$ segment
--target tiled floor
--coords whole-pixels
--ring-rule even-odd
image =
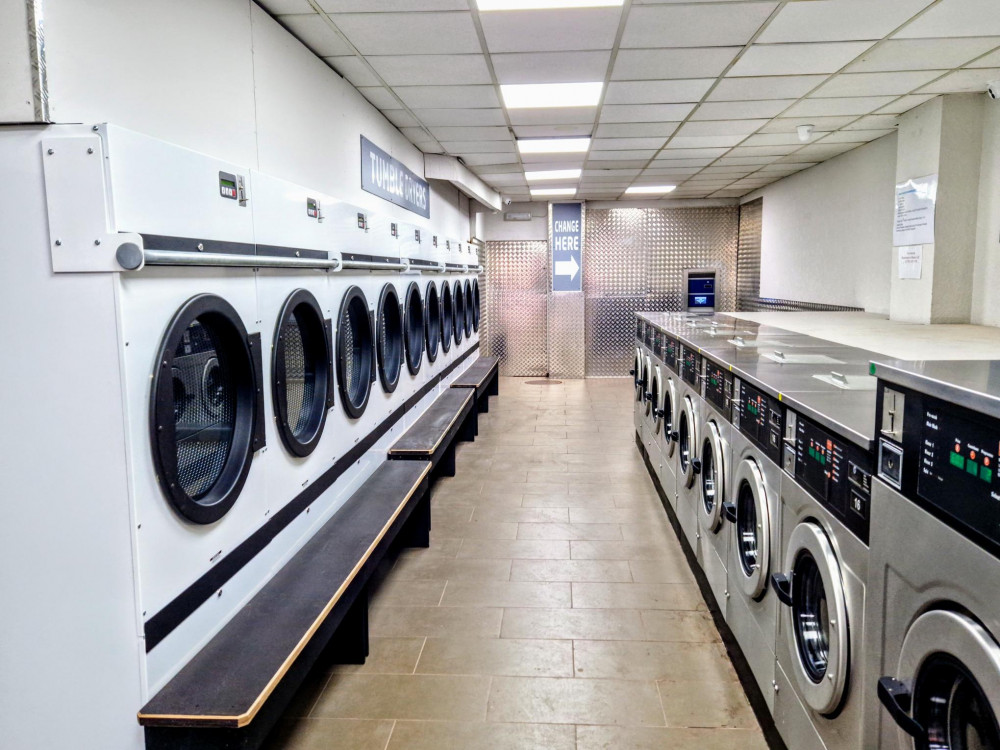
[[[528,385],[525,380],[504,378],[490,413],[480,417],[480,437],[459,449],[457,478],[441,480],[434,486],[431,548],[403,552],[373,600],[371,612],[371,655],[364,666],[337,666],[309,681],[270,746],[292,750],[386,749],[539,750],[766,748],[764,741],[633,441],[630,380],[565,381],[562,385]]]

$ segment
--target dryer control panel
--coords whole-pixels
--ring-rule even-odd
[[[663,347],[662,358],[666,365],[675,372],[678,372],[679,342],[669,334],[663,333]]]
[[[868,544],[872,470],[872,458],[869,452],[854,444],[830,433],[813,422],[791,410],[786,410],[785,436],[782,463],[783,469],[863,541]]]
[[[702,374],[702,357],[697,351],[685,345],[680,346],[681,353],[680,374],[683,380],[689,384],[700,393],[701,389],[700,378]]]
[[[734,400],[732,415],[733,424],[774,462],[780,465],[781,457],[782,436],[784,427],[783,408],[779,401],[738,378],[734,378]]]
[[[712,404],[728,419],[730,415],[733,393],[733,376],[729,370],[708,359],[705,359],[705,373],[704,377],[705,389],[705,398]]]
[[[652,348],[654,356],[662,360],[663,356],[663,342],[664,334],[658,330],[654,329],[653,336],[653,343]]]
[[[939,518],[960,533],[996,554],[1000,554],[1000,475],[997,464],[1000,453],[1000,420],[922,393],[879,381],[877,412],[881,417],[877,462],[879,478]]]
[[[642,319],[637,318],[636,323],[636,339],[640,342],[644,341],[646,324]]]
[[[643,340],[645,344],[648,348],[652,346],[652,341],[654,328],[650,323],[646,323],[644,327],[644,335]]]

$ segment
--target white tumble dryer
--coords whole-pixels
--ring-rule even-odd
[[[1000,452],[1000,393],[997,362],[876,363],[877,385],[878,475],[872,494],[868,651],[871,667],[865,706],[881,750],[911,749],[1000,748],[1000,601],[996,583],[1000,578],[1000,476],[996,473]]]
[[[730,531],[727,577],[730,596],[727,601],[726,620],[744,655],[769,708],[774,706],[775,640],[777,600],[768,581],[775,564],[772,557],[779,544],[779,522],[780,462],[784,411],[779,401],[736,376],[733,385],[734,399],[731,440],[733,475],[729,497],[723,508]]]
[[[773,712],[775,724],[787,746],[807,750],[841,750],[873,746],[873,739],[864,724],[864,689],[872,678],[865,657],[865,611],[869,566],[869,515],[872,477],[871,428],[874,400],[871,391],[832,394],[794,393],[787,397],[781,483],[781,535],[771,582],[780,604],[776,637],[776,692]],[[798,405],[812,409],[808,417]]]
[[[701,431],[704,408],[704,401],[701,391],[704,361],[696,349],[682,342],[677,413],[676,421],[677,445],[674,462],[676,481],[676,515],[685,539],[692,550],[696,549],[699,524],[698,517],[698,507],[700,503],[701,441]]]

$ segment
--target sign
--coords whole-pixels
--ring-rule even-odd
[[[902,246],[898,248],[898,278],[902,280],[920,280],[922,273],[922,245],[917,245],[913,246]]]
[[[581,267],[583,238],[582,229],[582,203],[554,203],[552,207],[552,257],[553,263],[552,292],[582,292],[582,278]]]
[[[429,186],[427,182],[405,166],[362,136],[361,141],[361,188],[366,191],[426,218],[430,218],[429,199]]]
[[[924,177],[912,179],[896,186],[896,195],[893,240],[893,246],[904,246],[934,244],[934,228],[936,197],[939,176],[935,174]]]

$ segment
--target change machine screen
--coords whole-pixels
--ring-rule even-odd
[[[688,310],[715,310],[715,273],[710,274],[692,274],[688,276],[687,287]]]

